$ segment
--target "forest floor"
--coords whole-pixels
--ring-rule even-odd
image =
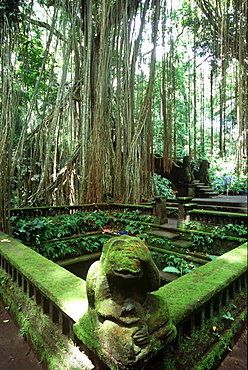
[[[0,370],[41,370],[42,368],[38,361],[34,352],[30,347],[28,343],[20,333],[20,329],[11,315],[8,310],[1,298],[0,299]]]

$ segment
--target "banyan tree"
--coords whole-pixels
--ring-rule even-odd
[[[219,143],[221,156],[224,150],[223,141],[227,108],[225,72],[231,59],[236,59],[234,92],[235,118],[239,133],[238,161],[245,156],[245,63],[246,1],[242,0],[231,5],[228,1],[196,1],[193,11],[189,11],[187,0],[183,2],[183,19],[176,18],[173,1],[159,0],[44,0],[31,1],[3,0],[0,10],[1,68],[0,93],[1,118],[0,157],[0,225],[3,230],[8,230],[10,210],[13,206],[69,204],[99,202],[108,194],[117,202],[137,203],[154,196],[153,171],[154,141],[159,141],[166,171],[170,171],[172,161],[177,159],[178,147],[185,145],[197,155],[197,141],[197,89],[196,60],[182,62],[178,68],[179,55],[177,49],[177,43],[186,28],[190,29],[190,23],[195,24],[193,44],[195,52],[202,41],[199,33],[210,14],[213,18],[208,24],[207,53],[213,60],[212,83],[217,78],[216,61],[221,60],[221,97],[218,114],[221,118]],[[179,71],[190,64],[194,72],[186,78],[183,72],[178,79]],[[181,98],[184,105],[183,115],[177,105]],[[211,146],[209,150],[213,152],[214,138],[211,132]],[[201,139],[204,137],[204,126],[201,122]],[[187,139],[180,136],[184,127]],[[160,57],[156,59],[156,51],[159,46]],[[212,101],[208,112],[214,110]],[[202,96],[202,108],[206,102]],[[236,19],[238,27],[233,27]],[[204,151],[204,139],[201,144]],[[234,17],[228,16],[231,11]]]

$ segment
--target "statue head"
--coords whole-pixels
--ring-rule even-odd
[[[151,268],[153,268],[154,272],[158,274],[158,270],[152,260],[148,247],[144,244],[142,240],[136,237],[125,235],[112,238],[104,244],[101,258],[100,263],[105,272],[107,276],[118,277],[127,280],[131,280],[136,281],[146,277],[149,273]],[[153,288],[148,290],[154,290],[154,286],[151,287]],[[151,285],[149,281],[147,286]],[[155,287],[158,289],[159,285]]]

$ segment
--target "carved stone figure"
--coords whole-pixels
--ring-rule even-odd
[[[157,294],[150,292],[158,289],[160,284],[158,270],[152,259],[148,248],[139,238],[125,235],[112,238],[104,244],[101,259],[91,266],[86,279],[88,302],[88,310],[78,323],[74,325],[74,330],[79,339],[112,369],[132,369],[134,364],[137,370],[137,362],[146,356],[148,358],[155,354],[154,351],[163,348],[167,342],[171,341],[176,336],[176,329],[170,322],[167,304],[166,300]]]
[[[193,173],[192,170],[192,166],[191,161],[189,156],[185,156],[183,159],[183,163],[181,169],[179,177],[179,183],[192,183],[194,179]]]
[[[210,180],[209,172],[208,172],[210,165],[208,161],[209,160],[201,160],[200,163],[199,168],[199,172],[198,174],[200,182],[207,184],[205,185],[210,185],[211,181]]]

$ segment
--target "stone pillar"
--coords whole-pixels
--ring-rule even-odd
[[[183,227],[186,221],[186,218],[187,214],[185,205],[190,202],[191,202],[192,198],[190,197],[179,197],[177,198],[178,202],[178,219],[177,226],[178,228]]]
[[[156,217],[156,221],[160,224],[168,223],[167,211],[166,202],[167,198],[164,196],[155,196],[155,202],[156,202],[154,206],[154,213]]]

